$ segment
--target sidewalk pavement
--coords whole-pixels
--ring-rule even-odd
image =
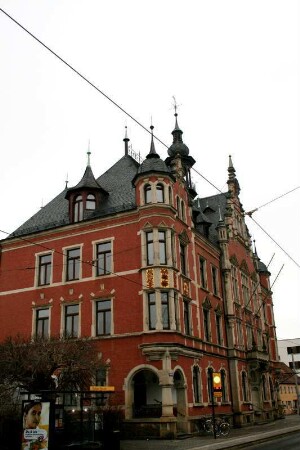
[[[215,440],[213,435],[204,435],[194,436],[188,439],[168,440],[151,439],[147,440],[122,440],[120,448],[122,450],[209,450],[229,449],[235,447],[246,448],[248,444],[271,439],[276,436],[281,436],[296,431],[300,431],[300,415],[292,415],[279,420],[261,425],[255,425],[237,429],[231,429],[229,437],[220,437]]]

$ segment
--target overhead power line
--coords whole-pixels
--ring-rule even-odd
[[[289,255],[287,251],[284,250],[282,246],[280,246],[276,240],[260,225],[258,223],[252,216],[250,216],[251,218],[256,224],[271,240],[284,252],[287,257],[291,259],[298,268],[300,268],[300,264],[296,261]]]
[[[50,47],[45,44],[25,27],[10,15],[2,8],[0,8],[0,11],[5,15],[37,42],[58,59],[71,70],[77,75],[108,100],[148,133],[152,135],[152,132],[130,114],[122,107],[99,88],[70,64],[56,53]],[[269,237],[299,268],[300,266],[275,240],[255,221],[255,222]],[[300,186],[292,190],[251,211],[246,214],[254,220],[252,217],[253,212],[254,212],[270,203],[299,188]],[[192,168],[193,170],[213,187],[221,194],[226,195],[217,187],[204,176],[194,168]],[[165,147],[168,148],[168,146],[156,136],[154,134],[153,137]]]
[[[275,198],[260,206],[255,208],[254,209],[244,213],[244,214],[250,216],[248,217],[252,217],[252,214],[265,206],[266,206],[271,203],[291,193],[300,188],[300,186],[298,186],[293,189]]]

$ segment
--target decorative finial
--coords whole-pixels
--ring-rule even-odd
[[[172,96],[172,97],[174,101],[173,105],[175,113],[174,114],[176,118],[178,114],[177,113],[177,109],[179,105],[178,105],[176,101],[175,96]]]
[[[219,222],[222,222],[223,220],[221,212],[221,208],[219,204],[218,208],[219,210]]]
[[[90,166],[90,154],[91,156],[90,147],[90,141],[89,139],[88,145],[87,158],[88,156],[87,165]]]
[[[129,148],[128,144],[129,140],[127,132],[127,125],[125,125],[125,136],[123,140],[123,141],[125,145],[125,155],[128,155],[129,153]]]
[[[254,254],[258,255],[257,254],[256,245],[256,241],[254,238],[253,240]]]
[[[65,185],[65,189],[69,188],[68,187],[68,172],[66,175]]]
[[[154,127],[152,123],[152,115],[151,118],[151,124],[150,128],[151,132],[151,143],[149,155],[156,155],[155,144],[154,146],[153,131]]]

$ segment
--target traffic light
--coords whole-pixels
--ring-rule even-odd
[[[222,389],[221,376],[220,372],[213,372],[213,393],[214,397],[222,397]]]

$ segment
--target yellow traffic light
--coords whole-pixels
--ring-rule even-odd
[[[221,374],[218,372],[213,372],[213,389],[214,397],[222,397],[222,389]]]

